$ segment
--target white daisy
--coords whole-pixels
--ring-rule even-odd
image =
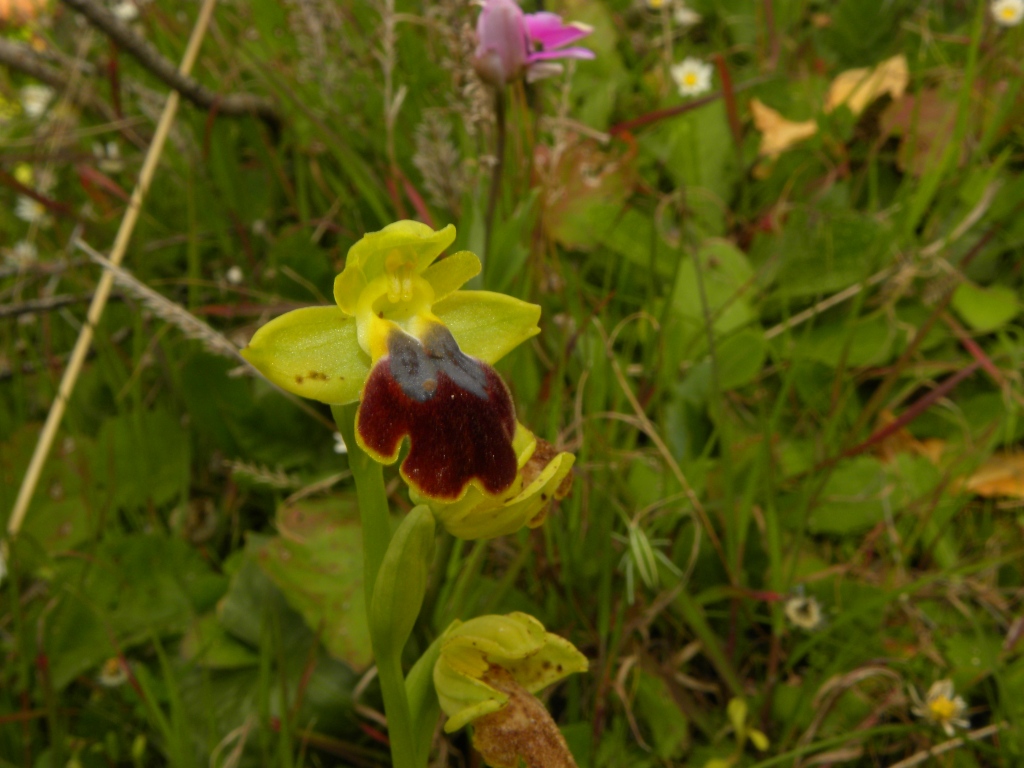
[[[227,270],[225,277],[228,283],[235,286],[240,285],[244,279],[244,274],[241,268],[236,265],[234,265]]]
[[[112,14],[122,22],[127,23],[131,22],[138,18],[139,12],[135,3],[130,0],[122,0],[124,1],[115,3],[111,9]]]
[[[943,679],[932,684],[923,702],[914,687],[910,688],[911,697],[915,703],[911,710],[913,714],[919,717],[942,727],[947,736],[953,737],[955,728],[968,728],[970,724],[968,719],[964,716],[967,708],[963,698],[955,694],[954,686],[951,680]]]
[[[37,119],[45,113],[54,95],[53,89],[47,86],[38,84],[31,84],[21,88],[19,94],[22,108],[26,116],[33,120]]]
[[[824,620],[821,608],[816,598],[812,596],[795,595],[786,600],[784,607],[784,613],[788,620],[796,626],[809,631],[817,629],[822,625]]]
[[[33,198],[23,195],[19,195],[16,202],[15,215],[20,219],[31,224],[44,224],[47,219],[47,210],[45,206]]]
[[[991,12],[994,19],[997,23],[1003,26],[1014,26],[1020,23],[1024,17],[1024,0],[993,0],[991,7]]]
[[[108,659],[103,664],[97,677],[98,682],[105,687],[111,688],[119,686],[128,681],[128,672],[126,663],[119,657],[115,656]]]
[[[4,254],[5,262],[9,265],[19,269],[23,269],[34,264],[37,260],[38,254],[36,246],[32,243],[25,240],[21,240],[9,249],[5,249]]]
[[[684,28],[696,25],[701,21],[701,15],[687,6],[684,2],[680,2],[676,6],[673,12],[673,18],[676,24]]]
[[[99,170],[108,174],[113,174],[120,173],[124,168],[124,163],[121,157],[119,146],[116,141],[109,141],[104,144],[100,142],[94,142],[92,148],[93,154],[96,159]]]
[[[695,96],[710,90],[713,66],[693,57],[689,57],[671,67],[671,74],[679,89],[680,94],[684,96]]]
[[[343,437],[340,432],[334,432],[334,438],[335,442],[334,451],[337,454],[344,455],[348,453],[348,449]]]

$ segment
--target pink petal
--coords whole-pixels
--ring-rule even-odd
[[[531,53],[527,58],[527,63],[531,64],[535,62],[560,58],[591,59],[596,59],[596,54],[588,49],[579,47],[547,51],[543,51]]]
[[[589,26],[576,23],[564,24],[560,16],[548,11],[525,15],[525,24],[531,40],[535,41],[545,48],[557,48],[577,41],[590,34],[592,30]]]

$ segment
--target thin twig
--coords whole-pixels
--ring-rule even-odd
[[[969,732],[963,736],[954,738],[917,753],[889,767],[892,768],[911,768],[924,762],[930,757],[936,757],[961,746],[968,741],[976,741],[993,735],[1008,725],[1005,723],[989,725]]]
[[[7,525],[8,534],[13,539],[19,532],[75,384],[92,342],[94,330],[98,325],[113,287],[113,274],[107,270],[101,277],[87,315],[86,322],[80,333],[25,475]],[[179,91],[172,91],[168,96],[140,173],[111,250],[110,262],[117,267],[122,261],[153,177],[180,101]],[[180,68],[181,73],[186,74],[190,71],[198,55],[200,45],[210,21],[216,0],[204,0],[187,45]]]
[[[227,338],[174,302],[170,300],[137,279],[128,271],[112,263],[80,239],[76,239],[74,244],[90,256],[94,261],[112,274],[115,281],[127,292],[135,296],[159,318],[176,327],[187,337],[199,341],[212,353],[226,357],[241,365],[251,366],[239,353],[238,347]]]
[[[281,118],[272,102],[268,98],[245,93],[219,94],[207,88],[188,75],[188,71],[180,70],[162,56],[152,44],[132,31],[128,25],[118,19],[105,7],[95,0],[62,0],[65,4],[82,14],[95,26],[104,32],[121,48],[130,54],[145,68],[191,103],[206,110],[215,109],[218,114],[228,116],[253,115],[262,119],[276,128],[281,122]]]
[[[68,80],[67,74],[49,64],[27,45],[0,38],[0,63],[11,69],[21,72],[57,90],[62,90],[66,87]],[[95,111],[111,122],[118,121],[119,117],[110,105],[105,101],[90,87],[82,86],[69,97],[78,106]]]
[[[886,268],[868,278],[863,282],[852,285],[828,298],[789,318],[785,321],[765,331],[764,338],[769,340],[806,321],[832,307],[845,301],[861,292],[864,288],[873,286],[887,279],[894,272],[893,268]]]
[[[63,294],[43,298],[27,300],[13,304],[6,304],[0,305],[0,318],[10,317],[47,312],[64,307],[76,304],[89,302],[92,297],[87,294],[73,295]],[[121,297],[115,295],[110,298],[117,300]]]

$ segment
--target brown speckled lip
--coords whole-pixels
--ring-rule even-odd
[[[487,493],[498,494],[511,486],[517,474],[517,460],[511,444],[516,426],[514,407],[507,388],[493,367],[462,353],[447,327],[434,324],[420,340],[395,329],[388,338],[388,354],[377,361],[366,382],[357,416],[357,430],[364,446],[385,459],[395,459],[403,438],[409,436],[410,450],[401,467],[403,476],[423,495],[440,500],[457,500],[475,478]]]

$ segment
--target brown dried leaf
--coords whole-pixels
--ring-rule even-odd
[[[818,129],[816,121],[812,120],[797,122],[791,121],[785,118],[777,111],[769,107],[756,98],[751,100],[750,105],[755,127],[763,134],[759,151],[762,156],[774,157],[797,143],[814,135]]]
[[[968,478],[963,485],[963,489],[983,497],[990,498],[996,497],[1005,498],[1024,499],[1024,452],[1014,454],[996,454],[989,459]]]
[[[850,70],[841,73],[833,80],[826,98],[825,111],[829,112],[842,105],[846,105],[854,115],[858,115],[872,102],[883,95],[888,94],[895,100],[903,96],[909,81],[909,72],[906,58],[901,54],[882,62],[873,68],[862,68]]]
[[[957,108],[955,103],[943,97],[937,90],[929,89],[896,101],[887,107],[881,118],[881,129],[884,134],[892,134],[902,137],[896,161],[902,171],[918,176],[922,175],[929,165],[937,160],[952,137]],[[965,160],[962,153],[961,163]]]

